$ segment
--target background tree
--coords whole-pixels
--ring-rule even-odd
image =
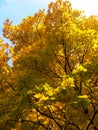
[[[9,105],[7,114],[2,114],[2,118],[3,124],[1,124],[1,129],[3,125],[8,129],[14,128],[24,130],[24,129],[51,130],[57,129],[58,130],[89,130],[93,128],[98,128],[98,122],[97,124],[98,114],[98,102],[97,100],[98,96],[97,92],[98,82],[98,35],[97,26],[98,22],[97,17],[93,16],[87,18],[83,15],[82,11],[77,10],[73,10],[69,1],[58,0],[55,2],[51,2],[48,6],[48,11],[41,10],[33,16],[29,16],[23,19],[19,25],[15,26],[12,23],[8,18],[5,22],[3,31],[4,37],[8,38],[12,42],[13,46],[10,47],[11,58],[13,63],[11,68],[10,73],[7,77],[8,85],[10,89],[7,97],[7,101],[3,102],[4,107],[8,103]]]

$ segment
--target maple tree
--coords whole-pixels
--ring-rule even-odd
[[[0,103],[2,106],[0,107],[1,115],[0,128],[10,130],[16,129],[17,130],[55,130],[85,130],[98,129],[98,88],[98,26],[98,21],[96,16],[85,17],[82,11],[72,9],[71,3],[68,1],[57,0],[56,2],[51,2],[48,6],[47,13],[45,10],[41,10],[33,16],[29,16],[23,19],[21,23],[17,26],[13,25],[11,21],[7,19],[4,24],[3,33],[4,37],[9,39],[13,45],[9,47],[8,44],[1,44],[0,52],[2,56],[0,62],[1,72],[0,77],[1,79],[0,84],[1,88]],[[9,58],[7,57],[11,57],[12,63],[12,68],[7,63]],[[10,50],[7,54],[6,49]],[[4,74],[5,77],[3,77],[3,72]]]

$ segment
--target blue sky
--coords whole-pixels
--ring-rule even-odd
[[[8,18],[12,20],[13,24],[17,25],[17,24],[21,22],[22,18],[26,17],[27,16],[32,15],[38,11],[39,9],[46,8],[48,4],[48,2],[49,4],[51,0],[39,0],[41,1],[37,0],[0,0],[0,37],[2,37],[2,32],[3,24],[6,18]]]
[[[10,19],[14,22],[12,23],[16,25],[21,22],[22,18],[26,17],[27,16],[32,15],[38,11],[39,9],[46,8],[47,6],[50,2],[51,1],[56,1],[54,0],[0,0],[0,37],[2,37],[2,33],[3,23],[7,17],[8,18]],[[87,15],[92,14],[98,14],[98,0],[70,0],[73,6],[73,8],[75,8],[85,10],[85,14]]]

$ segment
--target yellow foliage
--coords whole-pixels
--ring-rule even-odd
[[[87,95],[81,95],[79,96],[78,97],[78,98],[85,99],[89,98],[88,97]]]
[[[2,123],[4,127],[8,122],[12,128],[10,121],[17,122],[19,121],[21,124],[21,128],[26,125],[29,127],[34,127],[31,129],[39,129],[37,130],[49,129],[49,123],[53,124],[53,129],[64,129],[65,126],[67,130],[71,129],[75,130],[78,129],[91,129],[94,125],[95,121],[97,121],[97,117],[96,115],[98,108],[98,70],[98,17],[93,16],[88,18],[84,16],[82,11],[72,9],[71,3],[67,0],[56,0],[55,2],[51,2],[48,7],[47,11],[41,10],[33,16],[29,16],[23,19],[19,25],[14,26],[11,21],[7,19],[4,24],[3,35],[7,38],[12,42],[12,46],[9,47],[8,43],[3,44],[3,40],[0,39],[0,93],[1,100],[0,101],[1,105],[3,105],[0,109],[1,113],[0,126]],[[12,67],[8,66],[9,55],[11,57],[12,63]],[[87,128],[90,123],[91,127]],[[5,118],[6,115],[9,118]],[[14,128],[17,125],[15,123]],[[6,105],[8,107],[6,110]],[[85,103],[90,102],[87,104]]]
[[[61,84],[62,88],[65,89],[67,88],[65,87],[74,87],[74,81],[73,77],[68,77],[68,78],[65,76],[64,76],[62,81]]]
[[[78,65],[80,66],[77,66],[77,68],[73,70],[73,74],[75,74],[81,72],[87,72],[87,68],[86,70],[82,65]]]

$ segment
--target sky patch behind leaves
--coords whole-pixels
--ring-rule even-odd
[[[12,20],[15,25],[16,23],[16,25],[20,23],[22,19],[23,18],[27,16],[32,15],[40,9],[46,8],[44,9],[46,9],[48,4],[52,1],[56,1],[54,0],[0,0],[0,37],[2,37],[2,32],[3,24],[6,18],[8,18]],[[72,4],[73,8],[79,9],[81,10],[85,10],[85,14],[88,16],[92,14],[96,14],[97,16],[98,12],[98,6],[97,8],[98,3],[98,0],[85,0],[87,1],[83,0],[70,0],[70,1]]]

